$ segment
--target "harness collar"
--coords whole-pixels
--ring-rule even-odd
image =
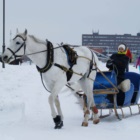
[[[46,59],[47,63],[46,64],[43,68],[39,68],[38,66],[36,66],[38,71],[41,73],[44,73],[50,69],[53,64],[54,58],[54,51],[52,43],[49,41],[47,41],[47,52],[46,50],[47,54],[47,59],[46,57],[47,61]]]

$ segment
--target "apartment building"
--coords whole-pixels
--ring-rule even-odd
[[[99,34],[97,31],[96,33],[88,34],[82,34],[82,45],[91,47],[92,49],[92,47],[98,49],[96,48],[101,48],[103,49],[103,53],[112,53],[116,52],[117,48],[117,47],[120,43],[124,43],[128,46],[132,53],[139,55],[140,55],[140,33],[137,33],[137,35],[126,34],[120,35],[116,34],[112,35],[106,34]]]

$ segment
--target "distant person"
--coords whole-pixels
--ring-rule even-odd
[[[138,56],[134,55],[133,56],[133,67],[136,67],[136,64]]]
[[[108,68],[110,69],[108,70],[114,70],[117,76],[117,85],[119,86],[125,79],[125,72],[129,62],[129,58],[126,55],[126,50],[127,46],[126,48],[125,44],[120,44],[118,47],[118,52],[112,55],[111,54],[110,60],[107,61],[106,66]],[[117,95],[117,104],[119,105],[123,105],[125,97],[125,95],[123,91],[121,90],[119,90],[119,93]],[[112,103],[113,101],[113,97],[112,95],[108,95],[107,97]]]
[[[129,72],[129,63],[132,63],[132,54],[128,47],[127,46],[126,52],[126,56],[128,56],[129,60],[129,62],[126,68],[126,72]]]
[[[140,56],[139,56],[136,63],[136,69],[138,66],[139,72],[140,74]]]

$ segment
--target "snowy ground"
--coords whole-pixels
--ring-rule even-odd
[[[78,139],[81,140],[90,139],[101,140],[105,139],[112,140],[120,140],[118,139],[131,140],[139,137],[140,129],[140,115],[138,115],[124,119],[121,121],[117,120],[113,112],[110,117],[105,118],[101,120],[99,124],[95,125],[90,122],[88,127],[81,127],[83,117],[83,113],[81,108],[77,100],[70,90],[65,88],[62,90],[62,94],[59,95],[64,116],[64,127],[60,130],[54,130],[54,124],[51,115],[48,100],[49,93],[47,93],[43,86],[41,82],[40,76],[36,69],[34,65],[24,64],[20,66],[14,66],[6,65],[6,68],[0,68],[0,75],[1,73],[0,80],[0,140],[54,140],[58,139],[63,140],[74,140]],[[130,65],[130,70],[138,73],[138,69]],[[105,70],[105,64],[100,63],[101,70]],[[137,107],[133,107],[133,113],[138,111]],[[125,109],[125,114],[129,116],[129,110]]]

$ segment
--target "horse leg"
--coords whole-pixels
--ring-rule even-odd
[[[56,122],[55,130],[57,128],[61,128],[63,125],[63,116],[61,108],[60,103],[58,96],[55,98],[55,105],[58,113],[57,118],[61,118],[57,121],[59,122]],[[55,121],[54,120],[54,122],[55,122]]]
[[[99,120],[98,109],[96,107],[93,94],[93,88],[94,82],[93,82],[89,79],[88,79],[90,87],[92,87],[91,90],[92,88],[91,93],[92,91],[92,95],[91,95],[93,100],[91,106],[92,113],[93,115],[92,114],[93,118],[93,123],[95,124],[99,123],[100,119]],[[94,77],[92,78],[95,79],[96,72],[94,71],[93,70],[90,74],[90,77]]]
[[[79,84],[80,84],[82,89],[86,95],[87,97],[87,105],[88,106],[84,107],[84,119],[82,123],[82,126],[88,126],[88,122],[90,113],[90,108],[93,101],[93,96],[91,91],[91,87],[87,78],[86,79],[86,75],[81,79],[79,80]]]
[[[93,113],[93,122],[94,124],[98,124],[100,120],[99,118],[99,115],[98,115],[98,109],[97,109],[95,104],[93,104],[93,106],[91,107],[91,109]],[[94,101],[94,100],[93,100]],[[94,103],[94,102],[93,103]]]
[[[66,80],[65,76],[64,79],[62,76],[61,81],[60,83],[59,79],[60,80],[59,78],[57,82],[56,80],[52,87],[50,96],[49,97],[49,105],[50,103],[51,113],[53,118],[54,124],[55,122],[55,127],[53,128],[58,129],[62,128],[63,124],[63,117],[61,108],[60,103],[58,98],[58,94],[64,86],[66,84]],[[57,108],[57,112],[56,110]]]
[[[55,129],[60,129],[63,126],[63,121],[61,120],[61,117],[60,114],[57,114],[56,110],[55,109],[54,103],[55,103],[55,105],[57,104],[58,105],[58,102],[57,103],[55,103],[57,99],[56,100],[57,96],[52,96],[52,94],[49,96],[49,104],[50,104],[50,108],[51,108],[51,114],[53,118],[53,120],[55,124],[55,127],[54,127]],[[61,109],[60,110],[61,110]],[[60,112],[59,113],[60,113]]]
[[[84,93],[83,95],[83,109],[84,111],[87,107],[87,97]],[[88,120],[93,120],[93,114],[92,112],[90,119]]]
[[[99,117],[98,112],[98,108],[97,110],[96,106],[94,102],[94,98],[93,101],[93,102],[91,106],[92,114],[91,118],[90,119],[91,121],[92,119],[94,124],[98,124],[100,120]],[[86,105],[84,105],[84,111],[86,108],[87,102],[87,100],[84,100],[84,102]],[[85,94],[85,96],[86,96],[86,95]]]
[[[92,95],[93,100],[91,109],[92,111],[93,116],[92,114],[93,118],[93,122],[94,124],[98,124],[100,120],[99,117],[98,113],[98,109],[96,107],[94,99],[94,96]]]
[[[55,98],[55,105],[59,116],[61,116],[61,120],[63,121],[63,116],[61,108],[60,103],[58,96]]]
[[[98,111],[95,104],[93,96],[93,87],[92,89],[93,85],[93,81],[92,83],[91,80],[87,78],[83,79],[82,79],[79,81],[82,88],[86,95],[87,99],[86,98],[87,102],[86,100],[87,104],[87,107],[84,108],[84,120],[82,124],[82,126],[88,126],[88,123],[90,112],[89,110],[92,109],[93,113],[93,123],[95,124],[99,123],[99,120]]]

